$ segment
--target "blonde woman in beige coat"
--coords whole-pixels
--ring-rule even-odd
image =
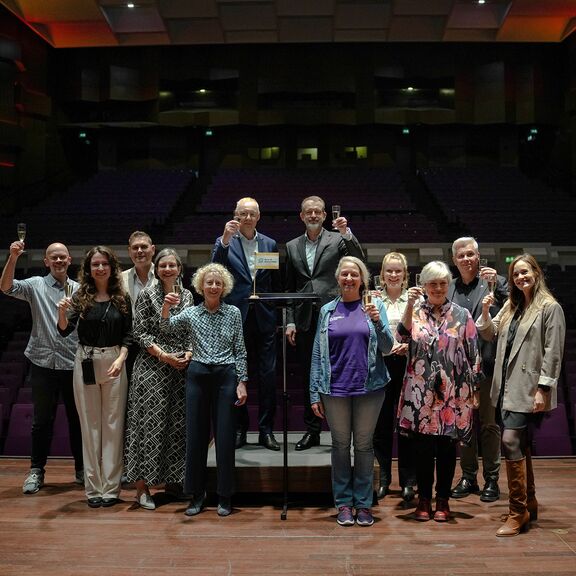
[[[497,532],[496,536],[515,536],[528,527],[530,520],[537,518],[538,505],[535,495],[535,485],[530,450],[530,427],[541,420],[543,413],[557,407],[557,386],[561,368],[565,334],[565,320],[563,310],[547,288],[542,271],[534,257],[528,253],[516,257],[510,265],[508,283],[511,288],[509,299],[494,319],[490,318],[489,309],[493,302],[493,295],[484,297],[482,314],[476,323],[482,338],[488,340],[498,338],[494,373],[491,391],[492,402],[498,409],[503,427],[502,446],[506,460],[509,494],[509,513],[505,523]]]

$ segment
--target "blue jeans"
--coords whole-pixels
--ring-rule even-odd
[[[348,506],[359,508],[371,508],[373,499],[373,474],[374,464],[373,435],[386,391],[382,389],[368,394],[348,397],[336,397],[322,394],[321,398],[332,437],[331,459],[332,463],[332,483],[335,507]],[[354,466],[352,467],[351,451],[352,437],[354,445]]]

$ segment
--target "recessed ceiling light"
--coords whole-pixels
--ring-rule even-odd
[[[126,4],[127,8],[128,8],[132,9],[135,8],[135,4],[131,2],[130,2]]]
[[[478,4],[485,4],[486,2],[486,0],[477,0],[478,2]]]

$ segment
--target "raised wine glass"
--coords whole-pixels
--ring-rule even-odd
[[[341,211],[341,206],[339,205],[332,205],[332,220],[334,221],[340,217]]]

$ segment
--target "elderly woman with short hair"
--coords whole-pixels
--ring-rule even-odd
[[[212,263],[201,267],[193,276],[193,288],[205,298],[203,303],[170,317],[170,308],[180,303],[180,297],[173,293],[166,294],[161,312],[161,329],[172,330],[182,327],[189,331],[190,340],[186,348],[192,352],[186,376],[186,459],[184,491],[193,496],[185,515],[193,516],[201,512],[205,505],[207,456],[211,421],[213,428],[216,446],[218,509],[218,516],[227,516],[232,512],[231,497],[234,491],[236,418],[235,407],[246,403],[247,359],[244,341],[241,315],[239,309],[222,301],[233,288],[233,277],[223,265]]]
[[[446,299],[452,276],[447,265],[439,261],[432,261],[423,268],[420,277],[420,287],[409,287],[407,305],[397,331],[399,341],[408,343],[408,362],[398,406],[398,426],[400,434],[409,434],[414,451],[419,498],[415,519],[421,521],[433,519],[439,523],[450,520],[449,500],[456,462],[456,445],[458,441],[465,444],[470,441],[473,419],[473,407],[477,397],[474,393],[481,376],[477,331],[469,311]],[[431,505],[435,466],[436,470],[436,508],[433,514]]]
[[[374,523],[371,508],[373,496],[373,468],[374,464],[373,435],[389,378],[383,355],[392,349],[394,341],[389,329],[385,307],[381,299],[362,304],[362,291],[368,291],[369,273],[364,263],[358,258],[345,256],[340,261],[335,274],[341,295],[321,307],[313,348],[310,381],[311,408],[317,417],[326,417],[332,434],[332,483],[335,506],[338,510],[337,522],[342,526],[354,525],[369,526]],[[354,447],[354,465],[352,466],[350,449],[353,440]]]

